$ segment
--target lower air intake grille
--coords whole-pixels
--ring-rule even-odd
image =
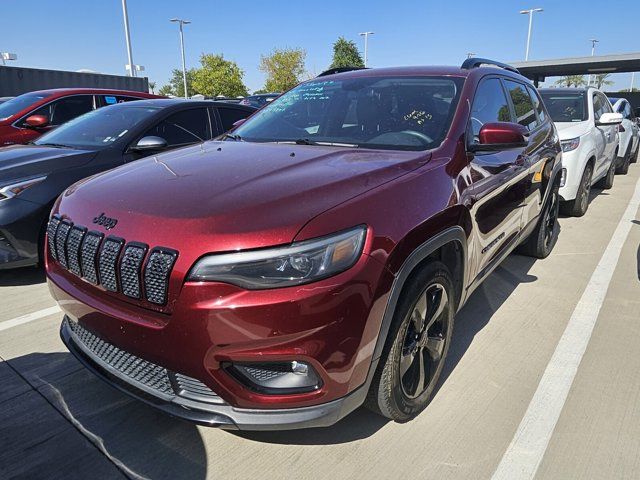
[[[166,399],[177,396],[212,403],[225,403],[220,397],[202,382],[194,378],[181,374],[172,372],[160,366],[136,356],[105,341],[90,332],[75,321],[66,318],[65,321],[74,335],[75,341],[80,343],[90,352],[93,359],[114,368],[130,382],[139,388],[150,389]]]
[[[153,304],[164,305],[167,300],[168,281],[170,273],[177,257],[177,252],[171,250],[157,248],[152,250],[145,268],[144,275],[146,299]]]

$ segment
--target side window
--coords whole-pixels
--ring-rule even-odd
[[[251,113],[241,109],[222,107],[217,108],[222,122],[223,130],[226,131],[230,130],[235,122],[241,119],[245,119]]]
[[[485,123],[500,122],[511,122],[512,120],[508,102],[500,80],[496,78],[492,78],[482,81],[476,92],[471,111],[471,129],[474,143],[478,141],[478,136],[481,128]]]
[[[143,136],[157,136],[166,140],[169,146],[178,146],[201,142],[210,139],[209,128],[209,116],[206,108],[196,108],[178,112],[171,115],[161,122],[147,131]]]
[[[104,106],[131,101],[140,100],[141,98],[129,96],[117,95],[98,95],[97,97],[100,106]]]
[[[538,94],[534,89],[527,85],[527,90],[532,100],[539,119],[540,123],[544,123],[547,117],[544,108],[543,104]]]
[[[594,120],[598,120],[605,111],[605,103],[602,99],[598,94],[594,94],[593,96],[593,100]]]
[[[534,129],[538,126],[538,122],[535,108],[533,102],[526,89],[525,85],[520,83],[509,80],[505,80],[505,84],[512,101],[516,115],[516,122],[524,126],[530,131]]]
[[[48,117],[50,125],[55,126],[60,125],[83,114],[93,110],[93,95],[76,95],[57,100],[31,113],[30,115],[44,115]]]
[[[609,113],[613,112],[613,110],[610,102],[607,97],[602,94],[598,94],[599,98],[600,97],[603,104],[604,111],[605,113]]]
[[[633,118],[633,116],[630,104],[626,102],[625,101],[624,108],[624,118],[631,119]]]

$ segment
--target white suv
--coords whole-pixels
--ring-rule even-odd
[[[608,189],[612,187],[615,174],[619,140],[618,127],[622,120],[622,115],[614,113],[608,98],[600,91],[592,87],[582,89],[560,88],[552,88],[539,90],[548,111],[557,128],[563,151],[562,157],[563,169],[559,193],[563,203],[561,207],[564,213],[573,216],[582,216],[587,211],[591,186],[600,181],[603,188]]]
[[[640,128],[633,110],[629,101],[623,98],[609,98],[613,106],[614,112],[620,113],[623,117],[619,134],[620,138],[617,163],[617,173],[628,174],[629,164],[637,162],[638,151],[640,147]]]

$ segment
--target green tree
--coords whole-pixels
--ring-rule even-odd
[[[261,57],[259,68],[267,76],[264,89],[270,92],[282,92],[290,89],[300,83],[301,78],[305,71],[305,65],[306,51],[303,49],[274,49],[272,53]]]
[[[177,69],[173,69],[171,77],[168,84],[161,87],[158,93],[161,95],[169,96],[170,95],[178,97],[184,97],[184,86],[182,70]],[[200,92],[195,91],[193,87],[193,82],[196,69],[190,69],[186,71],[188,93],[190,96]]]
[[[247,89],[243,82],[244,71],[233,61],[225,60],[222,54],[202,54],[200,59],[201,67],[195,70],[193,78],[193,91],[206,96],[211,96],[215,97],[220,95],[230,97],[245,96],[248,94]]]
[[[604,73],[606,74],[597,74],[594,76],[594,80],[597,88],[600,89],[604,86],[607,85],[611,85],[615,82],[607,79],[612,75],[608,73]]]
[[[329,68],[350,67],[364,67],[364,62],[356,46],[355,42],[347,40],[343,37],[339,37],[337,41],[333,45],[333,59]]]
[[[567,87],[573,87],[571,86],[577,87],[586,86],[586,81],[584,75],[569,75],[561,78],[555,82],[557,85]]]
[[[154,94],[155,93],[156,83],[155,81],[149,81],[148,84],[148,88],[149,86],[150,93]]]

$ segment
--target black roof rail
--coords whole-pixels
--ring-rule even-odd
[[[330,75],[347,72],[351,71],[358,70],[366,69],[368,67],[338,67],[334,68],[331,68],[317,75],[317,77],[321,77],[325,76]]]
[[[480,67],[482,65],[490,65],[499,67],[512,72],[520,74],[520,73],[516,68],[504,63],[484,58],[472,57],[467,59],[462,63],[461,69],[469,70],[471,69]]]

